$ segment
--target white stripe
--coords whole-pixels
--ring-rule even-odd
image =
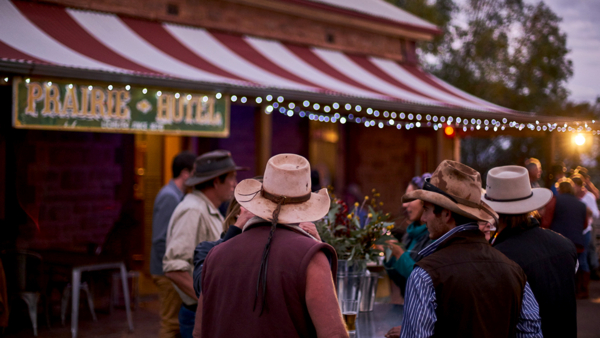
[[[114,72],[129,72],[129,71],[116,67],[111,66],[87,57],[65,46],[50,36],[33,24],[8,0],[0,0],[0,40],[15,49],[39,59],[50,63],[72,67],[95,69]]]
[[[465,98],[483,105],[489,106],[491,109],[500,111],[504,112],[508,112],[515,113],[515,111],[505,107],[500,106],[472,95],[457,88],[434,76],[430,74],[426,74],[429,78],[445,88],[446,89],[456,94]]]
[[[404,69],[394,61],[373,57],[369,57],[370,61],[381,69],[389,74],[389,75],[398,79],[403,79],[403,82],[408,84],[416,90],[441,101],[458,106],[478,110],[489,110],[489,108],[461,99],[436,88],[425,82]]]
[[[356,81],[386,94],[406,101],[424,104],[435,105],[444,105],[444,102],[435,101],[428,98],[405,90],[387,82],[372,74],[361,67],[354,62],[345,55],[339,52],[331,51],[315,48],[311,50],[332,67]]]
[[[315,68],[293,53],[280,43],[275,41],[248,37],[244,39],[256,50],[272,62],[284,69],[295,75],[320,86],[343,94],[361,97],[378,98],[383,98],[383,96],[378,94],[367,91],[353,86],[330,76]]]
[[[117,53],[130,60],[145,67],[158,72],[182,78],[210,82],[224,82],[231,83],[233,80],[209,73],[193,67],[174,58],[166,54],[149,43],[135,33],[123,22],[116,15],[105,14],[69,9],[67,11],[79,25],[80,25],[99,41]]]
[[[203,29],[167,24],[162,25],[167,31],[184,45],[192,51],[201,56],[220,68],[238,76],[266,86],[280,87],[308,91],[315,91],[315,88],[306,86],[273,74],[257,66],[236,54],[225,46],[208,32]]]

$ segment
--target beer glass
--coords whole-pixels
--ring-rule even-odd
[[[357,317],[359,310],[359,304],[360,304],[359,300],[349,300],[343,299],[339,302],[341,303],[341,309],[342,313],[346,326],[348,333],[356,333],[356,328]]]

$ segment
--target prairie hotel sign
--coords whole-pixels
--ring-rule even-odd
[[[217,93],[205,93],[186,91],[171,91],[121,85],[77,83],[63,80],[56,80],[14,77],[13,82],[13,124],[16,128],[131,133],[151,133],[217,137],[227,137],[229,133],[229,97]]]

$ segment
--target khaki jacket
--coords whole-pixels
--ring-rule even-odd
[[[178,271],[188,271],[192,276],[193,268],[193,260],[194,250],[199,243],[205,241],[214,241],[220,238],[222,231],[222,226],[224,219],[218,210],[202,192],[196,190],[186,195],[173,212],[168,227],[167,234],[165,255],[163,259],[163,272]],[[185,304],[190,305],[197,303],[196,299],[191,298],[175,286],[182,299]]]

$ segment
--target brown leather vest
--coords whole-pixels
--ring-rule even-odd
[[[311,259],[318,251],[323,251],[330,260],[334,282],[337,268],[337,257],[333,248],[283,226],[278,226],[273,235],[268,263],[266,300],[264,312],[259,316],[261,305],[260,292],[254,309],[254,302],[257,286],[257,281],[263,252],[270,230],[270,223],[261,223],[253,226],[234,238],[213,248],[208,255],[203,268],[202,285],[203,298],[202,337],[274,337],[316,337],[316,331],[305,302],[306,278],[306,270]]]
[[[436,313],[437,317],[434,332],[434,337],[514,337],[521,307],[526,278],[521,268],[487,243],[482,232],[478,230],[469,230],[456,233],[440,244],[436,251],[415,264],[422,268],[431,276],[435,290],[437,303]]]

